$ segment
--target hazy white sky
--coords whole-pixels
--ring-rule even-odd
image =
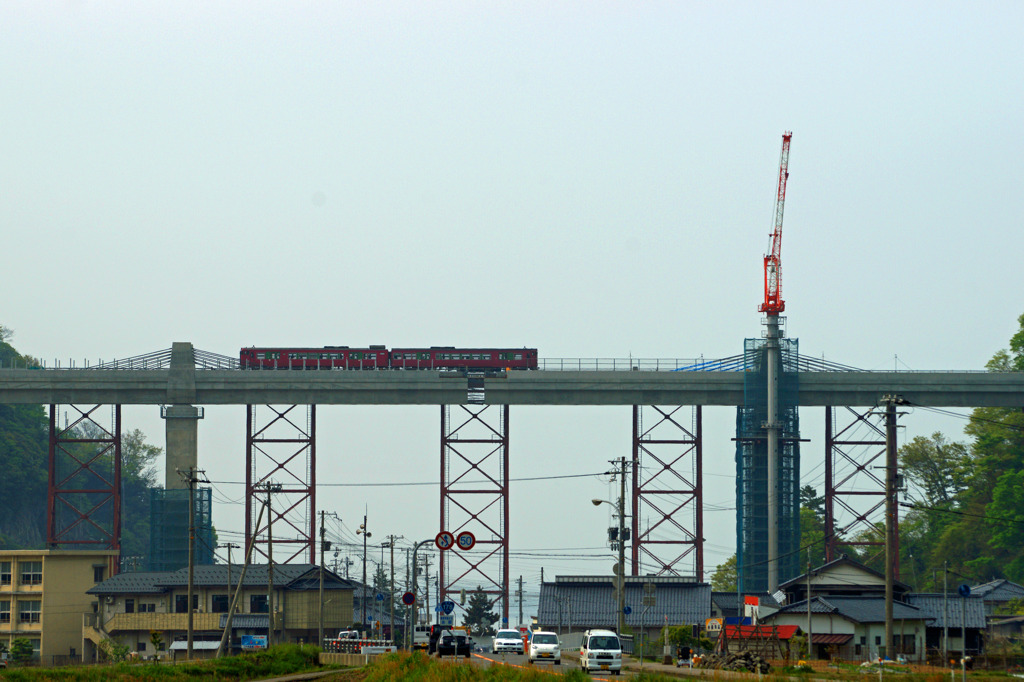
[[[10,2],[0,5],[0,212],[6,294],[0,322],[13,329],[18,350],[45,359],[126,357],[191,340],[199,349],[233,355],[245,344],[528,345],[545,357],[720,357],[740,353],[744,337],[760,337],[761,263],[770,230],[781,132],[794,131],[782,261],[788,332],[807,354],[869,369],[979,369],[1012,336],[1024,307],[1019,269],[1024,211],[1024,94],[1024,7],[1021,3],[411,2]],[[323,408],[320,413],[321,482],[437,480],[438,408]],[[601,471],[612,458],[629,454],[629,409],[513,409],[512,477]],[[605,483],[585,479],[513,486],[512,552],[551,547],[602,548],[606,518],[588,499],[609,493]],[[367,505],[375,534],[427,538],[437,531],[435,488],[331,488],[319,498],[353,530]],[[212,480],[241,481],[245,408],[210,408],[201,427],[201,463]],[[707,503],[732,508],[732,410],[706,410]],[[607,572],[607,562],[519,557],[511,567],[533,593],[540,573]],[[821,487],[821,410],[805,411],[804,482]],[[734,515],[709,511],[708,569],[733,553]],[[907,437],[941,428],[958,438],[964,422],[919,414],[906,417]],[[164,444],[156,408],[126,408],[126,423]],[[241,506],[218,504],[216,525],[241,530]],[[224,483],[218,498],[238,500],[242,487]]]

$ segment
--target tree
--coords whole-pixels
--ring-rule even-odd
[[[34,652],[32,642],[26,638],[16,638],[11,643],[9,657],[12,662],[16,664],[21,664],[29,662],[34,656]]]
[[[734,554],[722,564],[717,566],[711,578],[712,591],[727,592],[733,592],[737,591],[738,578],[737,571],[737,556]]]
[[[489,596],[482,591],[482,587],[478,586],[476,590],[469,595],[466,613],[463,618],[463,622],[470,627],[473,635],[489,636],[494,634],[493,624],[498,620],[498,615],[491,611],[492,604]]]
[[[818,496],[814,487],[807,484],[800,489],[800,496],[801,504],[799,512],[800,518],[801,540],[802,546],[807,548],[800,558],[800,565],[809,560],[814,567],[823,564],[825,559],[825,500],[823,496]]]
[[[5,342],[9,339],[12,338],[14,333],[13,330],[3,325],[0,325],[0,342]]]
[[[973,462],[966,445],[957,442],[949,443],[941,433],[935,431],[930,439],[919,436],[900,448],[898,455],[900,469],[921,496],[921,501],[929,507],[938,506],[948,509],[967,488]]]

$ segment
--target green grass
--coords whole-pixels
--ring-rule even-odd
[[[161,663],[122,663],[118,664],[56,668],[12,668],[0,674],[0,678],[17,682],[35,682],[46,680],[73,682],[97,682],[138,680],[159,682],[205,678],[229,681],[234,680],[248,680],[319,669],[318,660],[319,649],[311,645],[281,644],[269,650],[250,653],[208,661],[175,664]]]

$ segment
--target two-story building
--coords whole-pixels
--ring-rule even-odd
[[[96,645],[107,638],[144,657],[163,657],[186,639],[189,613],[187,568],[175,571],[122,573],[89,589],[88,593],[98,600],[97,612],[79,632],[88,661],[96,657]],[[268,565],[250,565],[242,579],[242,567],[221,564],[194,566],[192,604],[193,642],[219,642],[225,627],[230,603],[241,580],[241,588],[231,627],[232,648],[237,650],[242,634],[267,635],[269,627],[268,590]],[[310,564],[274,564],[273,571],[275,614],[274,642],[316,642],[320,625],[320,568]],[[353,624],[353,584],[325,568],[323,575],[323,620],[325,635]],[[152,633],[158,633],[161,644],[154,649]],[[209,644],[193,646],[195,652],[206,651]]]
[[[31,641],[36,659],[46,665],[70,663],[80,660],[82,649],[81,631],[83,614],[92,611],[94,598],[86,592],[110,576],[117,568],[118,552],[114,550],[0,550],[0,639],[9,648],[14,639],[23,638]]]

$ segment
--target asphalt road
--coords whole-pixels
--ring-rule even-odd
[[[550,671],[556,674],[579,668],[578,660],[573,657],[567,656],[563,652],[561,664],[557,666],[550,662],[537,662],[530,666],[527,660],[527,656],[516,654],[492,654],[487,652],[473,654],[469,660],[475,665],[486,667],[493,665],[507,665],[524,668],[530,668],[542,671]],[[614,676],[603,673],[599,674],[592,674],[591,678],[595,680],[606,680],[610,681],[622,679],[622,676]],[[623,675],[629,675],[624,670]],[[462,661],[466,659],[456,659]]]

